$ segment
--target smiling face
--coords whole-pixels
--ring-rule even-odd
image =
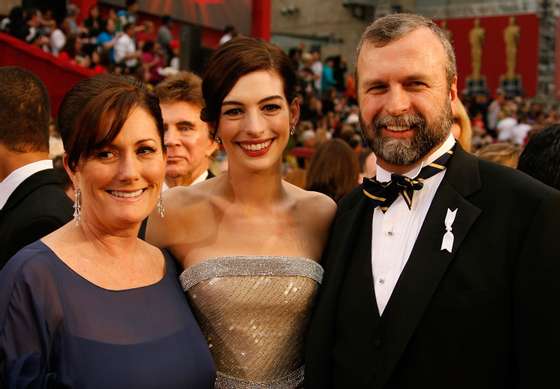
[[[457,96],[455,79],[450,86],[447,82],[445,67],[447,59],[443,46],[434,33],[423,26],[382,47],[377,47],[371,43],[364,43],[357,61],[358,83],[358,97],[360,108],[362,126],[380,165],[393,172],[404,173],[426,156],[446,139],[450,128],[452,115],[451,102]]]
[[[170,186],[181,185],[188,185],[209,168],[210,158],[217,148],[217,144],[209,137],[208,125],[200,119],[201,108],[196,104],[184,102],[160,103],[165,129],[165,144],[167,148],[167,157],[166,176],[167,182]]]
[[[218,132],[228,156],[230,170],[240,169],[244,168],[253,171],[260,171],[270,169],[279,169],[281,163],[283,151],[288,142],[290,128],[296,124],[299,117],[299,105],[296,99],[290,104],[285,98],[282,78],[275,71],[254,71],[241,77],[224,99],[221,107]]]
[[[134,107],[131,111],[119,133],[110,145],[95,151],[91,157],[80,160],[75,172],[67,169],[76,188],[80,189],[82,196],[82,209],[81,220],[111,233],[120,229],[129,228],[137,225],[150,214],[159,198],[165,170],[165,158],[161,144],[161,140],[153,117],[142,108]]]

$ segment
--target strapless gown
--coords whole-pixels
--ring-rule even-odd
[[[216,388],[297,388],[303,384],[303,355],[304,337],[315,296],[323,275],[323,268],[316,262],[306,258],[267,256],[235,256],[210,259],[186,269],[179,277],[213,356],[217,368]]]

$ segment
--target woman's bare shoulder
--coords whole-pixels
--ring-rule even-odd
[[[288,190],[296,201],[298,210],[304,218],[313,222],[329,226],[336,212],[337,206],[335,202],[328,196],[318,192],[305,190],[291,184],[286,183]]]
[[[178,234],[189,232],[200,220],[208,217],[208,210],[211,206],[212,190],[212,185],[205,182],[191,187],[178,187],[170,188],[162,194],[163,218],[161,215],[157,206],[149,217],[148,221],[146,237],[149,242],[159,247],[166,247],[171,243],[170,239]]]

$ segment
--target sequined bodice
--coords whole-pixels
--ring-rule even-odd
[[[303,380],[303,338],[318,285],[321,281],[323,270],[319,264],[309,259],[295,257],[235,256],[207,260],[185,270],[181,275],[181,282],[209,345],[218,371],[216,388],[294,388],[300,386]]]

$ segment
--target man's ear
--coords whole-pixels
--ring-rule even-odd
[[[449,91],[450,98],[452,102],[458,98],[457,83],[457,76],[455,76],[452,81],[450,86]]]
[[[449,95],[452,114],[453,116],[457,115],[457,112],[456,105],[459,99],[458,100],[457,83],[457,76],[455,76],[452,81],[449,90]]]

